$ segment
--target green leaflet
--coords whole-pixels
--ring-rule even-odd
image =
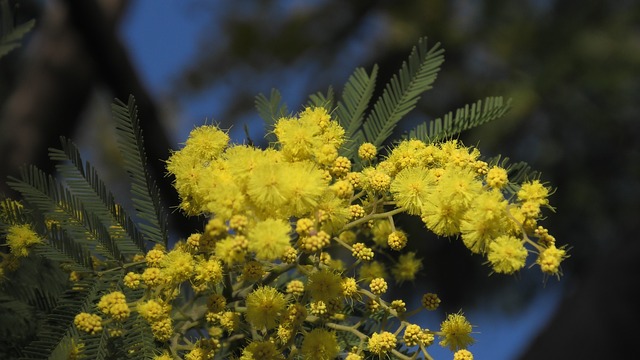
[[[47,220],[59,225],[73,241],[89,251],[94,251],[99,255],[112,260],[120,260],[122,256],[111,238],[105,235],[104,226],[95,220],[94,216],[85,211],[81,202],[66,188],[51,176],[46,174],[34,166],[21,169],[21,179],[9,178],[8,185],[20,193],[27,202],[38,210]]]
[[[424,122],[409,132],[409,138],[421,140],[428,143],[445,139],[477,126],[502,117],[510,108],[511,99],[505,102],[502,97],[488,97],[483,101],[479,100],[474,103],[465,105],[455,111],[455,118],[453,111],[448,113],[441,118],[438,118],[428,123]]]
[[[441,65],[444,60],[443,49],[439,48],[439,42],[430,49],[427,48],[427,38],[421,38],[417,46],[412,51],[407,61],[403,63],[398,74],[394,75],[374,105],[372,111],[367,117],[363,124],[365,141],[373,143],[379,149],[390,135],[398,122],[410,111],[414,108],[422,93],[432,88],[433,83],[437,77]]]
[[[82,203],[87,212],[95,215],[105,227],[118,248],[125,256],[132,255],[145,251],[144,238],[122,207],[116,203],[113,194],[107,189],[105,185],[89,162],[84,165],[78,149],[72,141],[61,137],[62,150],[50,148],[49,153],[51,159],[59,162],[56,166],[57,172],[64,180],[69,189]]]
[[[14,28],[6,29],[1,29],[10,31],[6,33],[3,33],[0,39],[0,58],[1,58],[8,54],[13,50],[20,47],[22,38],[28,34],[32,30],[35,25],[35,20],[32,19]],[[11,25],[12,21],[8,11],[4,7],[8,8],[8,2],[5,0],[2,3],[2,10],[3,19],[3,24]],[[8,17],[11,21],[6,21]]]
[[[145,222],[139,224],[141,233],[149,240],[166,246],[167,242],[166,214],[161,204],[159,191],[146,168],[147,160],[144,148],[142,131],[140,127],[134,96],[130,96],[126,105],[116,98],[112,106],[112,114],[116,124],[116,129],[119,140],[118,144],[124,160],[124,167],[128,174],[131,181],[131,193],[133,204],[136,210],[136,215]]]
[[[269,143],[273,143],[277,140],[273,130],[275,124],[279,118],[287,116],[288,112],[287,106],[282,101],[282,97],[280,93],[277,89],[272,89],[268,99],[263,93],[258,95],[255,100],[255,106],[260,116],[265,123],[266,131],[265,137]]]
[[[326,94],[319,92],[310,95],[306,106],[313,107],[322,107],[326,109],[328,113],[331,113],[333,110],[335,96],[333,88],[331,85],[328,89]]]
[[[370,75],[362,68],[357,68],[349,78],[344,87],[342,95],[342,101],[339,102],[336,112],[337,117],[340,124],[345,130],[345,138],[351,140],[341,148],[341,154],[352,160],[356,158],[358,146],[364,141],[364,135],[361,129],[365,113],[367,109],[375,87],[375,83],[378,70],[378,66],[374,65]]]

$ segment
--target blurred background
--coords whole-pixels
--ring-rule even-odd
[[[470,349],[478,359],[523,359],[612,358],[630,349],[640,313],[631,295],[638,283],[633,274],[640,261],[639,229],[640,169],[640,5],[637,1],[553,0],[446,1],[300,0],[216,1],[192,0],[60,0],[42,1],[0,0],[2,33],[35,17],[37,24],[19,49],[0,60],[0,193],[11,194],[3,180],[27,162],[53,172],[46,148],[59,145],[60,134],[74,139],[117,196],[125,189],[108,106],[115,97],[125,100],[131,93],[137,98],[152,173],[159,179],[168,207],[178,203],[161,163],[195,126],[211,121],[229,129],[234,142],[246,142],[247,136],[264,147],[264,127],[254,107],[255,95],[278,88],[290,110],[298,111],[310,94],[332,87],[338,93],[355,67],[379,65],[378,91],[399,68],[420,36],[428,36],[430,45],[441,42],[446,58],[433,89],[425,94],[414,111],[397,128],[396,135],[476,100],[498,95],[513,99],[513,107],[507,116],[461,135],[464,144],[478,146],[486,157],[500,154],[527,163],[557,190],[550,200],[555,209],[543,223],[561,244],[568,244],[571,257],[564,262],[562,280],[544,278],[536,267],[510,278],[493,274],[480,257],[470,255],[458,241],[430,237],[411,219],[399,219],[404,229],[414,229],[411,243],[424,259],[423,278],[393,289],[406,298],[429,291],[438,293],[443,301],[441,312],[423,317],[421,326],[435,329],[445,313],[463,310],[475,327],[477,342]],[[174,212],[169,222],[177,238],[202,225]],[[434,348],[435,358],[451,358],[451,351]]]

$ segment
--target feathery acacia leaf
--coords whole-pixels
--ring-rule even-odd
[[[56,306],[51,313],[47,314],[43,324],[38,330],[37,339],[31,342],[22,352],[29,358],[48,358],[51,353],[55,350],[68,334],[73,325],[73,321],[76,315],[81,312],[96,298],[98,289],[102,282],[94,280],[87,281],[81,281],[75,284],[73,288],[61,295]]]
[[[44,257],[44,258],[64,264],[71,270],[78,271],[89,271],[93,270],[93,263],[91,259],[91,253],[68,237],[64,231],[56,225],[52,225],[48,232],[47,241],[41,244],[34,246],[33,251],[36,255]]]
[[[277,140],[273,131],[275,124],[279,118],[288,116],[288,110],[287,105],[282,102],[282,97],[280,93],[277,89],[272,89],[268,99],[263,93],[258,95],[255,100],[255,106],[260,116],[265,123],[266,131],[266,135],[265,137],[269,143],[277,142]]]
[[[465,105],[455,111],[455,118],[453,111],[448,113],[442,118],[438,118],[428,123],[424,122],[409,132],[409,138],[418,139],[427,142],[432,142],[445,139],[477,126],[502,117],[510,108],[511,100],[504,102],[503,97],[488,97],[483,101],[479,100],[474,103]]]
[[[345,130],[345,138],[350,140],[341,150],[342,154],[351,160],[355,159],[358,145],[364,141],[364,135],[361,130],[362,125],[365,113],[369,105],[375,86],[376,79],[378,71],[378,66],[374,65],[370,75],[362,68],[357,68],[347,81],[342,94],[342,101],[339,102],[336,112],[339,123]]]
[[[159,190],[146,168],[147,160],[144,148],[142,130],[140,128],[134,96],[130,96],[127,105],[116,98],[111,107],[113,117],[116,122],[116,129],[119,139],[118,144],[124,160],[124,167],[130,177],[132,199],[138,218],[146,222],[145,226],[140,226],[141,232],[152,242],[167,245],[166,214],[161,204]]]
[[[12,31],[5,35],[0,38],[0,58],[1,58],[9,53],[13,50],[20,47],[22,38],[31,31],[35,24],[35,20],[32,19],[12,29]]]
[[[105,258],[118,261],[122,260],[122,253],[101,223],[96,220],[95,216],[85,211],[81,202],[66,188],[51,176],[46,174],[34,166],[21,169],[21,180],[10,177],[7,184],[15,190],[21,193],[25,200],[45,216],[45,219],[57,224],[63,229],[68,237],[88,251],[94,251]],[[56,241],[55,236],[49,240]]]
[[[310,95],[307,104],[308,107],[321,107],[326,109],[330,114],[333,110],[335,96],[334,92],[333,87],[330,86],[325,94],[320,91]]]
[[[49,148],[50,159],[60,162],[56,165],[57,173],[63,178],[69,189],[83,204],[84,208],[88,213],[96,215],[109,232],[109,234],[121,252],[127,256],[146,251],[143,237],[123,208],[115,202],[114,196],[106,187],[88,160],[84,166],[79,150],[72,141],[61,137],[62,149]]]
[[[403,63],[398,74],[394,75],[385,88],[381,96],[373,106],[373,110],[362,124],[366,141],[370,142],[379,148],[391,134],[397,123],[410,111],[414,108],[422,93],[432,88],[432,85],[436,79],[441,65],[444,60],[443,49],[439,48],[438,42],[431,49],[427,48],[427,39],[422,37],[413,49],[407,61]]]

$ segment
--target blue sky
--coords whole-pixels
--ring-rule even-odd
[[[202,30],[216,28],[210,24],[212,17],[193,10],[189,1],[149,0],[138,0],[133,2],[122,27],[121,35],[126,45],[142,79],[153,96],[160,97],[169,90],[170,81],[197,52]],[[484,308],[472,309],[463,309],[470,321],[479,326],[475,329],[477,342],[470,348],[478,360],[485,359],[499,360],[514,359],[536,332],[547,320],[554,309],[560,297],[560,286],[548,286],[529,305],[520,312],[509,316],[497,311]],[[177,115],[183,120],[174,140],[183,141],[194,125],[202,124],[204,120],[203,116],[215,118],[216,113],[224,100],[224,89],[217,88],[211,91],[204,92],[198,97],[181,104],[181,113]],[[451,352],[435,345],[431,351],[436,359],[452,359]],[[440,320],[425,316],[421,325],[432,329],[437,327]],[[297,88],[295,83],[271,85],[282,90]],[[225,37],[221,32],[214,37]],[[289,104],[292,109],[297,104]]]

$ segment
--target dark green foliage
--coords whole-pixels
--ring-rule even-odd
[[[322,107],[326,109],[330,114],[333,110],[335,100],[335,96],[333,88],[331,85],[328,89],[326,94],[319,92],[310,95],[306,106],[313,107]]]
[[[407,61],[403,63],[399,73],[392,78],[385,88],[381,96],[373,106],[373,110],[367,117],[363,124],[363,128],[366,141],[373,143],[379,149],[392,132],[398,122],[410,111],[415,107],[422,93],[432,88],[434,82],[444,60],[443,49],[439,48],[439,42],[430,49],[427,48],[427,38],[421,38],[417,46],[412,51]]]
[[[148,240],[166,246],[167,242],[166,214],[161,204],[159,191],[154,181],[147,170],[147,160],[143,144],[143,138],[140,126],[134,97],[130,95],[127,105],[116,98],[112,106],[112,111],[119,140],[118,144],[124,160],[124,167],[130,178],[132,200],[138,217],[145,221],[138,224],[141,232]]]
[[[370,75],[362,68],[357,68],[349,78],[344,88],[342,95],[342,100],[337,108],[336,113],[339,123],[345,130],[345,137],[351,141],[341,148],[342,155],[352,160],[356,158],[358,145],[364,142],[364,134],[360,129],[367,109],[375,87],[375,83],[378,70],[378,66],[374,65]]]
[[[269,143],[274,143],[277,139],[273,131],[275,124],[279,118],[284,117],[288,115],[288,108],[282,101],[282,97],[280,93],[277,89],[272,89],[269,98],[262,94],[258,95],[255,100],[255,105],[260,117],[265,121],[266,133],[265,137]]]
[[[49,149],[51,159],[59,162],[56,166],[57,172],[67,185],[72,193],[82,202],[86,211],[95,215],[107,229],[120,250],[126,255],[132,255],[145,250],[144,238],[135,226],[123,208],[115,202],[113,194],[107,189],[105,185],[89,162],[84,165],[79,151],[73,142],[61,137],[62,149]]]
[[[75,316],[87,308],[90,303],[95,297],[100,284],[102,284],[93,280],[79,282],[60,296],[58,300],[57,305],[47,316],[42,325],[38,328],[37,335],[37,340],[32,341],[22,352],[26,358],[47,358],[61,343],[63,339],[69,332],[73,323]]]
[[[11,12],[9,9],[8,1],[2,1],[0,11],[2,14],[2,33],[0,33],[0,58],[1,58],[9,53],[13,50],[20,47],[22,38],[26,36],[31,31],[35,25],[35,20],[28,21],[14,28],[12,27],[13,19],[11,19]]]
[[[488,97],[484,101],[480,100],[472,104],[468,104],[461,108],[455,110],[455,117],[453,116],[454,112],[449,112],[441,118],[438,118],[428,123],[424,122],[409,132],[409,138],[421,140],[428,143],[446,139],[477,126],[502,117],[510,109],[511,100],[504,102],[502,97]]]
[[[147,241],[166,244],[166,223],[157,190],[145,167],[146,161],[134,101],[132,97],[126,106],[116,100],[113,109],[126,167],[132,182],[132,197],[139,223],[134,222],[115,200],[89,162],[84,163],[76,146],[70,141],[62,138],[62,149],[50,149],[50,158],[56,162],[59,180],[33,166],[24,167],[19,178],[9,178],[7,184],[22,196],[21,203],[1,198],[0,234],[4,236],[11,225],[29,224],[43,239],[42,243],[33,246],[29,258],[15,259],[18,269],[7,274],[0,292],[0,319],[2,324],[15,324],[15,328],[0,326],[0,335],[5,334],[0,358],[38,358],[67,359],[71,349],[79,342],[84,343],[83,356],[93,359],[117,359],[125,357],[149,360],[155,353],[156,347],[149,326],[135,313],[122,325],[127,334],[125,338],[110,337],[105,330],[99,335],[78,334],[73,324],[74,316],[83,311],[95,312],[93,306],[103,294],[118,288],[132,255],[146,252]],[[140,298],[140,291],[122,289],[129,298]],[[68,279],[70,271],[76,271],[81,280],[72,284]]]

